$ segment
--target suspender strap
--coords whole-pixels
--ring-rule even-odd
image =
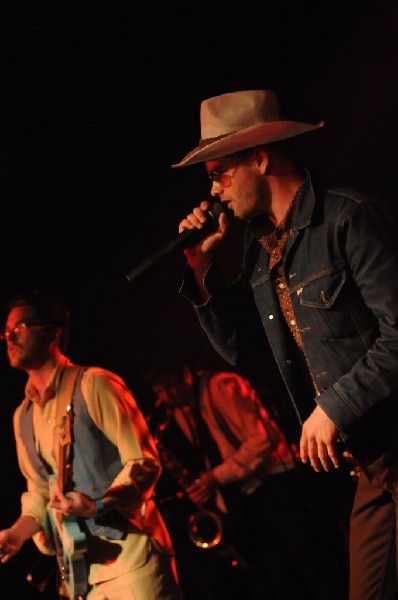
[[[200,444],[202,451],[207,457],[212,467],[216,466],[222,462],[222,459],[218,448],[202,416],[200,408],[201,396],[202,390],[209,380],[209,374],[206,374],[194,379],[195,404],[193,408],[193,412],[197,426],[198,433]]]

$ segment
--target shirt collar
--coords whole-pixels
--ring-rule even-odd
[[[43,406],[50,400],[55,397],[60,385],[61,377],[63,370],[68,366],[72,364],[70,360],[65,356],[61,355],[54,368],[45,387],[42,396],[29,377],[25,387],[25,397],[41,406]]]

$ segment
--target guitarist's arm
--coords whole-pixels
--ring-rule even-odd
[[[130,507],[134,505],[134,500],[131,496],[131,488],[128,486],[119,485],[116,480],[113,485],[107,490],[105,496],[100,499],[93,499],[81,492],[73,491],[63,494],[60,490],[58,483],[54,482],[48,506],[50,508],[60,512],[66,516],[74,516],[88,519],[98,517],[114,509],[121,510],[126,506]],[[143,472],[148,461],[144,461],[144,465],[140,465],[139,469],[135,467],[129,462],[121,473],[132,473],[139,470]]]
[[[33,517],[28,515],[21,515],[11,527],[0,531],[0,562],[5,563],[19,551],[25,541],[30,538],[42,528]]]
[[[52,554],[54,550],[51,545],[47,543],[46,518],[46,502],[48,498],[48,482],[39,475],[30,462],[27,451],[20,432],[20,419],[21,403],[14,412],[13,422],[19,466],[27,484],[27,490],[21,495],[21,514],[12,526],[0,532],[0,562],[5,563],[19,551],[26,540],[32,538],[39,550],[45,554]]]

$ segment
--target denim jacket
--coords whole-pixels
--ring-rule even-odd
[[[390,213],[382,204],[353,190],[315,188],[308,172],[292,220],[292,232],[284,249],[283,263],[296,319],[302,338],[307,365],[319,391],[316,401],[339,428],[344,440],[351,440],[353,451],[365,461],[373,460],[398,434],[398,254],[397,249],[398,229]],[[230,363],[236,366],[259,348],[259,335],[265,332],[286,387],[294,404],[294,362],[289,354],[291,343],[287,336],[277,296],[269,276],[268,255],[247,226],[242,270],[231,286],[223,282],[215,264],[211,265],[205,277],[205,285],[211,297],[204,304],[199,301],[189,266],[180,292],[193,303],[200,322],[214,348]]]

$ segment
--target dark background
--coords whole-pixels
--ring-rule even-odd
[[[117,3],[95,2],[91,6],[18,4],[3,11],[0,21],[1,79],[0,106],[0,183],[1,187],[0,232],[0,309],[13,292],[37,284],[59,289],[70,302],[74,317],[70,357],[81,364],[99,364],[124,376],[144,408],[147,400],[141,381],[147,369],[182,356],[201,367],[225,366],[208,344],[188,303],[177,294],[186,260],[178,252],[131,286],[124,275],[177,236],[179,220],[210,193],[202,164],[179,170],[170,167],[197,145],[200,136],[199,105],[204,98],[235,90],[274,88],[288,117],[309,122],[326,121],[323,129],[297,138],[298,154],[314,173],[327,181],[380,195],[395,207],[398,118],[398,2],[387,0],[315,2],[198,3],[136,4],[130,8]],[[0,351],[2,387],[1,438],[3,458],[0,529],[19,515],[19,497],[24,485],[17,468],[12,430],[12,413],[22,397],[25,375],[9,369],[4,349]],[[23,579],[33,551],[29,545],[9,564],[0,568],[0,579],[26,594]]]

